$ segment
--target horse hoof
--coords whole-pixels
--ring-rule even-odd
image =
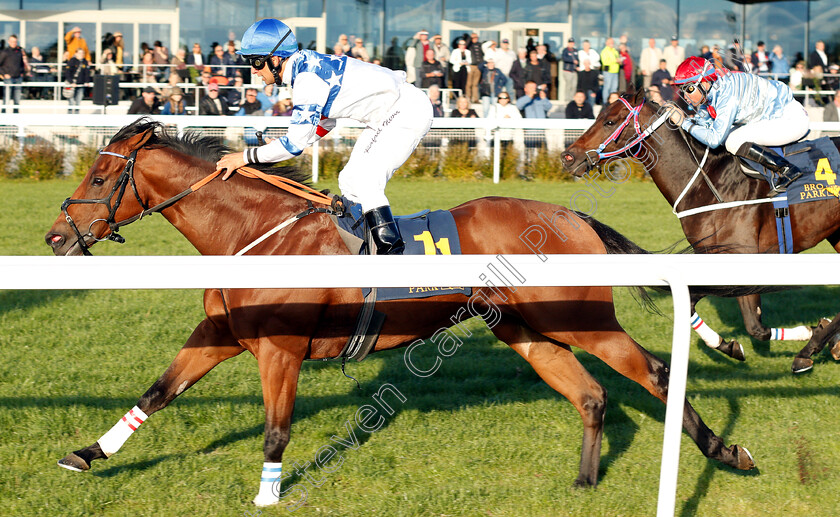
[[[265,507],[275,505],[279,503],[279,498],[271,494],[267,495],[259,494],[253,499],[253,504],[258,507]]]
[[[577,478],[573,484],[573,488],[579,488],[584,489],[593,488],[595,487],[597,483],[593,483],[586,479]]]
[[[740,470],[750,470],[756,467],[752,456],[750,452],[744,447],[735,444],[736,456],[737,454],[738,463],[736,467]]]
[[[793,362],[792,367],[792,372],[795,374],[799,373],[803,373],[813,368],[813,360],[806,358],[796,357]]]
[[[716,349],[728,356],[739,361],[745,361],[745,356],[743,348],[741,344],[734,340],[727,342],[721,338],[721,344]]]
[[[834,343],[830,351],[830,353],[834,360],[839,361],[840,361],[840,339],[838,339],[838,341]],[[836,336],[840,338],[840,335]]]
[[[75,472],[79,472],[86,471],[90,469],[90,465],[83,459],[74,453],[72,452],[57,462],[58,466]]]

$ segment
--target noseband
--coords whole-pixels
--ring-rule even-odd
[[[121,158],[126,160],[126,164],[108,196],[100,199],[72,199],[68,197],[62,204],[61,208],[67,222],[73,230],[77,237],[77,241],[84,255],[91,255],[86,239],[89,238],[96,242],[110,240],[123,244],[126,240],[116,232],[120,227],[133,221],[134,219],[127,220],[119,223],[115,221],[115,215],[121,204],[126,188],[130,184],[137,200],[144,209],[144,213],[148,208],[139,195],[134,178],[134,166],[138,150],[134,150],[127,156],[107,151],[99,151],[99,155],[109,155]],[[107,218],[94,219],[90,224],[86,234],[81,233],[68,211],[68,207],[74,204],[104,204],[109,210]],[[92,226],[99,221],[107,223],[111,231],[105,238],[97,238],[92,231]]]
[[[644,98],[638,106],[634,107],[622,97],[618,98],[627,108],[629,112],[622,124],[596,149],[592,149],[588,150],[584,153],[588,162],[594,167],[600,160],[618,155],[630,150],[634,147],[638,146],[637,151],[630,151],[634,157],[638,156],[642,149],[640,144],[666,121],[670,114],[666,111],[661,115],[642,132],[639,120],[639,114],[644,104]],[[629,124],[632,119],[636,136],[625,145],[616,150],[608,152],[604,152],[606,147],[612,142],[616,142],[623,131]]]

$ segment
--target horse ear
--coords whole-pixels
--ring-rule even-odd
[[[634,103],[634,105],[638,105],[644,98],[646,93],[644,88],[640,88],[639,90],[635,92]]]
[[[636,93],[635,88],[632,82],[628,84],[625,92],[625,96],[628,97],[634,97]]]
[[[126,141],[126,145],[128,146],[129,152],[139,149],[145,145],[154,134],[154,128],[150,128],[144,132],[136,135],[132,137]]]

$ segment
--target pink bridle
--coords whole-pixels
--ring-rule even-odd
[[[642,132],[639,120],[639,114],[645,102],[644,97],[638,106],[634,107],[627,101],[623,98],[619,96],[619,100],[628,108],[629,112],[626,118],[612,134],[596,149],[586,150],[585,155],[590,164],[594,166],[601,160],[607,158],[619,155],[637,146],[640,146],[635,152],[631,151],[633,157],[638,157],[642,149],[639,144],[654,132],[668,118],[669,113],[666,111]],[[608,152],[604,152],[605,148],[611,143],[616,141],[620,135],[630,122],[632,119],[636,137],[622,147],[616,150]]]

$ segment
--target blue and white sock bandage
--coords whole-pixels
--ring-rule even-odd
[[[279,496],[281,489],[280,485],[282,470],[282,462],[264,462],[261,475],[260,482],[259,492],[256,499],[265,504],[269,501],[279,501]]]

